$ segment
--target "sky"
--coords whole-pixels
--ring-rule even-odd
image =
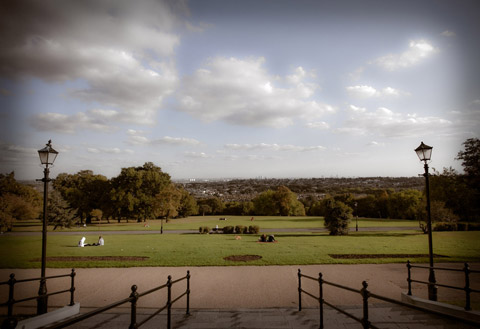
[[[174,179],[205,178],[257,178],[415,176],[423,172],[423,167],[413,150],[422,142],[433,147],[431,167],[440,170],[451,167],[461,171],[461,162],[454,159],[467,138],[479,138],[480,128],[480,2],[475,0],[371,1],[304,1],[248,1],[125,1],[22,0],[0,2],[0,173],[15,172],[16,179],[35,179],[44,176],[37,152],[50,140],[59,153],[50,176],[87,170],[110,177],[116,177],[122,168],[153,162]]]

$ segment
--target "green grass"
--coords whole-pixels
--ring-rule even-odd
[[[201,226],[206,226],[213,228],[217,225],[221,228],[225,226],[232,226],[241,225],[246,226],[253,225],[257,225],[261,228],[323,228],[323,217],[290,217],[268,216],[255,216],[253,221],[250,220],[252,216],[194,216],[187,218],[170,220],[169,222],[163,221],[163,230],[197,230]],[[129,224],[124,221],[120,223],[115,221],[98,223],[94,223],[85,227],[75,227],[68,229],[57,229],[57,231],[146,231],[159,231],[161,227],[161,220],[148,220],[149,227],[145,227],[145,222],[139,223],[132,221]],[[418,221],[405,220],[365,219],[361,218],[358,222],[360,228],[365,227],[418,227]],[[41,221],[30,221],[26,222],[18,221],[14,227],[14,232],[27,231],[41,231]],[[352,220],[350,227],[355,229],[355,220]],[[218,217],[226,217],[227,221],[220,221]],[[49,231],[53,231],[53,227],[48,227]]]
[[[149,258],[144,261],[47,261],[47,267],[67,268],[96,267],[174,266],[215,266],[248,265],[288,265],[378,263],[406,262],[407,258],[341,259],[333,259],[328,254],[428,254],[427,236],[413,231],[391,232],[353,232],[347,236],[330,236],[325,233],[285,233],[275,234],[279,243],[257,243],[258,235],[242,235],[242,240],[236,240],[234,235],[213,234],[209,235],[189,234],[105,235],[105,246],[79,248],[75,246],[82,235],[48,235],[47,257],[60,256],[144,256]],[[435,261],[474,262],[480,261],[480,232],[433,232],[434,253],[447,256],[450,258],[439,258]],[[16,236],[2,235],[0,239],[0,268],[40,268],[41,246],[41,236]],[[261,255],[262,259],[246,263],[226,261],[222,258],[231,255]],[[428,258],[413,258],[412,262],[428,262]],[[96,236],[88,235],[87,242],[96,242]]]

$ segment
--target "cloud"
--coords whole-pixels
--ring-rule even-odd
[[[306,124],[305,126],[312,129],[328,130],[330,127],[328,123],[322,121],[320,122],[311,122]]]
[[[202,152],[185,152],[184,155],[190,158],[196,158],[194,159],[203,158],[211,158],[206,153]]]
[[[378,90],[372,86],[364,85],[358,85],[346,87],[348,94],[354,97],[362,98],[383,97],[395,97],[406,96],[410,95],[410,93],[403,91],[390,87],[383,88],[382,90]]]
[[[448,37],[455,37],[456,35],[456,33],[452,31],[446,30],[440,34],[443,36]]]
[[[427,41],[423,40],[415,40],[409,42],[409,48],[401,54],[390,54],[379,58],[373,61],[373,63],[389,71],[393,71],[398,69],[407,68],[415,65],[429,57],[439,51]]]
[[[261,57],[244,59],[217,57],[209,61],[204,68],[200,68],[192,75],[183,79],[183,88],[180,93],[178,109],[208,122],[220,120],[237,125],[283,127],[293,124],[295,119],[308,119],[320,117],[325,114],[335,112],[333,107],[316,101],[311,98],[319,87],[314,83],[306,81],[310,75],[303,68],[298,67],[293,74],[282,79],[268,74],[264,67],[265,59]],[[286,86],[280,86],[282,81],[286,83]]]
[[[143,144],[144,145],[162,145],[185,146],[196,146],[202,144],[198,140],[190,138],[165,136],[161,138],[155,139],[150,139],[144,136],[140,135],[142,132],[130,129],[126,132],[129,137],[128,141],[130,144],[137,145]]]
[[[359,108],[355,106],[351,105],[348,111],[349,117],[341,128],[335,130],[339,133],[346,133],[356,135],[377,135],[385,137],[402,137],[423,136],[427,134],[433,134],[443,132],[453,127],[453,122],[439,117],[421,117],[415,114],[407,114],[397,113],[385,107],[379,107],[375,112],[370,112],[363,108]]]
[[[175,49],[179,43],[179,37],[173,31],[184,11],[181,6],[165,1],[144,0],[141,5],[126,1],[99,2],[93,1],[59,1],[48,0],[41,3],[31,0],[27,0],[20,2],[13,2],[3,6],[0,22],[0,63],[0,75],[9,78],[36,77],[49,82],[84,81],[83,86],[71,91],[70,96],[101,104],[102,107],[113,108],[118,111],[118,115],[113,118],[118,121],[148,124],[153,121],[155,111],[162,105],[163,99],[175,90],[178,80],[173,58]]]
[[[128,149],[112,148],[96,148],[88,147],[87,150],[87,152],[97,154],[105,153],[110,154],[132,154],[135,152],[132,150]]]
[[[224,146],[226,149],[238,151],[286,151],[301,152],[316,151],[320,151],[326,148],[322,146],[297,146],[288,144],[284,145],[274,144],[260,143],[258,144],[227,144]]]
[[[116,127],[111,126],[111,120],[119,116],[119,112],[112,110],[106,110],[96,109],[85,112],[81,112],[71,115],[56,113],[50,113],[50,112],[38,114],[30,118],[30,124],[36,129],[40,131],[53,131],[55,132],[72,134],[79,130],[90,130],[106,132],[111,132],[116,131]]]

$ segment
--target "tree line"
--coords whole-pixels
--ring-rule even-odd
[[[331,193],[321,198],[312,196],[300,198],[286,186],[281,186],[261,192],[248,201],[223,201],[220,197],[195,198],[181,186],[173,183],[170,176],[151,162],[147,162],[143,166],[123,168],[118,176],[108,179],[89,170],[84,170],[74,174],[60,173],[53,182],[53,189],[49,196],[48,205],[49,223],[59,227],[68,227],[78,222],[87,224],[93,220],[129,220],[144,221],[148,219],[185,217],[195,215],[217,215],[322,216],[326,218],[340,211],[344,217],[355,216],[371,218],[384,218],[424,220],[426,206],[425,192],[417,189],[406,189],[401,191],[368,188],[362,191],[357,186],[354,193]],[[480,221],[480,139],[471,138],[464,142],[465,149],[459,152],[456,159],[461,160],[465,173],[461,174],[450,168],[444,168],[442,172],[433,170],[430,180],[430,187],[432,218],[435,221]],[[15,220],[41,218],[42,199],[40,193],[31,187],[16,182],[13,172],[5,175],[0,173],[0,231],[10,231]]]

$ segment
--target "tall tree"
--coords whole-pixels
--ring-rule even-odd
[[[136,167],[122,168],[121,173],[116,177],[111,180],[111,186],[112,188],[110,196],[113,203],[115,211],[118,217],[135,218],[139,221],[144,221],[149,218],[156,218],[155,213],[157,205],[156,196],[171,184],[170,176],[166,173],[162,172],[161,168],[148,161],[141,167]]]
[[[108,201],[108,197],[110,186],[106,177],[102,175],[96,175],[90,170],[84,170],[72,175],[70,174],[62,173],[58,175],[53,184],[54,189],[60,192],[61,196],[69,203],[72,208],[76,209],[82,223],[85,220],[88,224],[91,220],[91,211],[95,209],[102,209]]]
[[[7,174],[0,174],[0,231],[9,231],[13,228],[13,223],[18,220],[26,220],[38,218],[41,211],[41,196],[36,190],[29,186],[18,183],[15,179],[14,172]]]
[[[324,225],[329,231],[331,235],[344,235],[348,234],[348,226],[350,221],[352,217],[352,209],[343,203],[339,201],[329,200],[326,205],[326,212],[324,220]]]

